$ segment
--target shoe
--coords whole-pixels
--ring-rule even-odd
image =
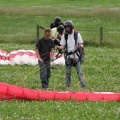
[[[71,91],[71,88],[70,87],[66,87],[66,91]]]
[[[51,89],[47,88],[46,87],[45,91],[49,91]]]

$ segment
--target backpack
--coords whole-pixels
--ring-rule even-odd
[[[79,33],[74,31],[74,35],[75,45],[77,45],[78,34]],[[68,34],[65,33],[64,38],[65,36],[66,45],[66,49],[67,47]]]
[[[82,52],[81,54],[79,50],[76,50],[73,52],[76,53],[79,58],[79,60],[82,64],[84,62],[84,58],[85,52],[83,47]],[[68,34],[65,33],[64,36],[66,43],[66,47],[65,45],[66,49],[66,53],[64,54],[66,54],[65,57],[68,57],[66,56],[70,54],[67,52],[67,46]],[[74,31],[74,34],[75,46],[77,45],[78,33],[77,31]],[[80,55],[78,53],[79,51]],[[73,53],[69,53],[72,54],[73,54]]]

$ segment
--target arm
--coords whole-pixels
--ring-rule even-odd
[[[85,47],[83,45],[83,41],[81,36],[78,32],[78,49],[82,52],[83,47]]]
[[[63,34],[60,42],[61,46],[57,46],[58,51],[59,50],[61,50],[65,49],[66,43],[64,37],[64,36]]]
[[[52,33],[51,34],[51,38],[58,41],[59,43],[60,41],[57,37],[58,35],[57,28],[55,28],[51,29]]]
[[[58,33],[57,38],[61,40],[62,36],[63,35],[59,34]]]
[[[53,23],[51,23],[50,27],[52,30],[53,26]]]
[[[59,42],[61,41],[56,37],[52,36],[52,39],[54,39],[58,41]]]
[[[58,51],[59,50],[61,50],[65,49],[65,46],[57,46]]]
[[[42,63],[43,63],[43,59],[41,57],[39,53],[38,48],[36,48],[36,53],[38,57],[38,61]]]

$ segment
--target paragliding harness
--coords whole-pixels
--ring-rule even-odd
[[[78,47],[75,51],[71,52],[68,52],[67,39],[68,41],[68,34],[65,33],[64,35],[66,43],[65,49],[66,48],[64,55],[65,57],[65,64],[67,65],[71,65],[75,67],[78,62],[83,63],[84,57],[84,48],[81,49],[83,50],[79,50]],[[75,44],[76,48],[77,46],[78,32],[74,31],[74,36]],[[74,57],[73,61],[72,59],[70,63],[67,63],[66,60],[67,59],[69,55],[73,55]],[[75,57],[75,53],[78,57],[78,61],[76,61]]]

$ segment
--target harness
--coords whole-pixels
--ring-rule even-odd
[[[67,63],[65,60],[65,64],[68,65],[77,66],[75,65],[79,62],[81,62],[82,58],[81,59],[82,55],[82,51],[81,53],[79,49],[74,50],[76,51],[68,52],[68,47],[67,42],[68,38],[68,34],[65,33],[64,36],[66,43],[65,49],[66,48],[64,55],[66,60],[69,55],[73,55],[74,57],[73,61],[72,58],[70,63]],[[77,48],[77,46],[78,32],[75,32],[74,30],[74,35],[75,45]],[[78,57],[78,61],[76,61],[75,57],[75,53]]]

